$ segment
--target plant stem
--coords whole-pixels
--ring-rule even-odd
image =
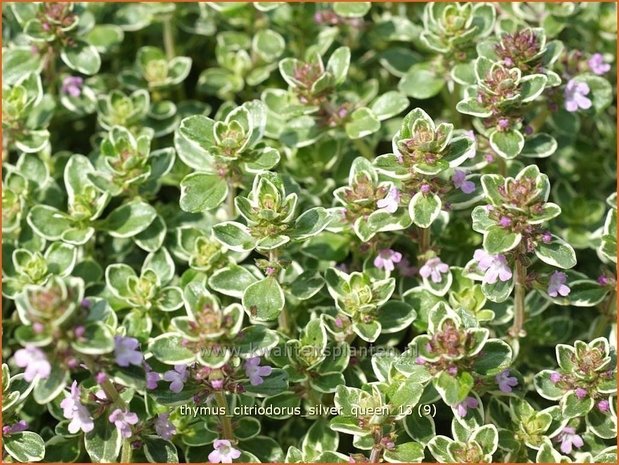
[[[517,339],[526,335],[526,333],[523,329],[525,316],[525,312],[526,280],[527,270],[522,261],[517,259],[515,264],[514,273],[515,284],[514,307],[514,322],[508,333],[512,338]]]
[[[235,199],[236,191],[234,184],[229,178],[227,181],[228,187],[228,191],[226,200],[227,212],[229,219],[233,219],[236,215],[234,199]]]
[[[224,409],[225,413],[219,416],[220,421],[222,428],[222,432],[224,439],[233,440],[234,436],[231,421],[229,416],[227,415],[228,407],[227,401],[225,395],[222,391],[217,391],[215,394],[215,399],[217,404],[219,408]]]
[[[106,378],[100,385],[104,392],[107,398],[112,401],[115,405],[123,410],[128,409],[126,404],[111,381]],[[82,355],[82,359],[90,372],[95,376],[97,371],[94,364],[93,360],[90,358]]]
[[[122,443],[121,458],[120,463],[129,463],[131,462],[132,450],[131,444],[129,440],[128,439],[124,439]]]
[[[499,174],[504,177],[506,176],[507,171],[507,167],[505,159],[497,155],[497,160],[499,168]]]
[[[420,228],[421,232],[419,247],[420,249],[420,255],[424,254],[429,250],[430,246],[431,236],[431,232],[430,227],[426,228]]]
[[[166,56],[168,60],[170,60],[175,57],[175,49],[174,38],[170,16],[163,20],[163,39]]]
[[[358,151],[359,151],[362,156],[369,160],[371,160],[375,158],[373,151],[360,139],[352,139],[353,144]]]
[[[601,305],[601,310],[595,325],[592,330],[590,335],[591,339],[607,335],[610,330],[610,325],[615,322],[615,317],[613,307],[616,303],[617,296],[616,291],[612,290]]]
[[[372,448],[369,460],[370,463],[376,463],[380,462],[381,457],[383,450],[383,449],[380,445],[376,444]]]

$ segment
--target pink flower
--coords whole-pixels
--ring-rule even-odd
[[[392,187],[384,198],[377,201],[377,208],[386,210],[389,213],[395,213],[399,206],[400,197],[400,193],[396,187]]]
[[[609,411],[610,405],[610,404],[608,400],[602,400],[597,403],[597,407],[600,412],[605,413]]]
[[[216,439],[213,444],[214,449],[208,456],[209,462],[214,463],[232,463],[233,460],[240,458],[241,453],[238,449],[233,448],[229,440],[224,440]]]
[[[83,83],[83,78],[76,76],[68,76],[64,78],[61,91],[64,93],[76,98],[80,96],[82,91]]]
[[[485,273],[483,280],[484,283],[493,284],[497,282],[497,279],[501,281],[509,281],[512,277],[512,272],[507,263],[506,258],[502,255],[493,256],[489,254],[482,249],[477,249],[474,254],[474,260],[477,261],[479,269]]]
[[[463,401],[456,405],[456,413],[461,417],[465,417],[468,413],[468,408],[477,408],[479,404],[476,398],[472,397],[468,397]]]
[[[165,372],[163,376],[163,380],[171,383],[169,387],[172,392],[177,393],[181,392],[188,377],[187,368],[187,364],[178,364],[174,366],[174,370],[170,370]]]
[[[550,375],[550,381],[554,384],[555,384],[560,381],[561,381],[562,377],[558,372],[552,372]]]
[[[591,92],[589,86],[585,83],[576,81],[573,79],[567,83],[565,90],[565,107],[568,112],[575,112],[581,109],[586,110],[592,107],[592,101],[586,96]]]
[[[15,364],[19,367],[25,368],[24,377],[24,381],[31,382],[36,378],[47,379],[51,372],[51,366],[44,352],[38,348],[33,346],[27,346],[23,349],[20,349],[15,352],[14,357]]]
[[[394,270],[395,264],[399,263],[402,259],[402,254],[391,249],[382,249],[374,260],[373,265],[380,269],[384,269],[385,271],[390,272]]]
[[[120,367],[127,367],[130,365],[141,365],[143,360],[143,354],[138,350],[139,343],[137,339],[129,337],[115,336],[115,348],[114,350],[116,362]]]
[[[510,218],[506,216],[502,216],[499,221],[499,225],[504,228],[509,228],[507,227],[511,226],[512,222],[511,218]]]
[[[552,297],[556,297],[560,295],[564,297],[568,295],[572,290],[565,284],[567,279],[567,275],[562,272],[555,271],[550,277],[548,285],[548,295]]]
[[[169,413],[160,413],[154,423],[156,433],[162,438],[166,440],[170,440],[176,433],[175,427],[169,420]]]
[[[579,387],[574,390],[575,394],[578,399],[582,399],[586,397],[588,393],[587,392],[584,388],[581,388]]]
[[[498,385],[501,392],[508,393],[512,392],[512,388],[518,385],[518,381],[516,377],[509,377],[510,372],[506,369],[496,376],[495,379]]]
[[[565,454],[569,454],[572,452],[572,448],[579,448],[583,446],[584,442],[581,436],[577,435],[574,428],[568,427],[564,427],[557,437],[555,438],[555,442],[561,442],[560,450]]]
[[[590,58],[587,63],[589,67],[593,73],[598,75],[602,75],[610,71],[611,66],[604,61],[604,56],[600,53],[595,53]]]
[[[251,385],[255,386],[263,383],[264,381],[262,377],[268,377],[272,372],[272,367],[267,365],[263,366],[260,366],[260,357],[253,357],[246,360],[244,366],[246,375],[247,375],[250,381]]]
[[[461,170],[455,170],[452,179],[454,186],[462,191],[463,193],[468,194],[474,192],[475,188],[475,184],[471,181],[466,181],[466,173]]]
[[[22,420],[19,421],[11,425],[4,425],[2,429],[2,434],[4,435],[8,435],[20,432],[27,430],[29,425],[26,421]]]
[[[448,273],[449,271],[449,266],[441,261],[440,257],[435,257],[430,259],[420,268],[419,272],[422,277],[425,278],[431,277],[432,281],[435,283],[441,282],[442,278],[441,274]]]
[[[402,257],[401,261],[397,264],[398,271],[401,276],[406,277],[410,277],[414,276],[417,272],[417,268],[411,265],[409,261],[406,257]]]
[[[213,379],[215,380],[211,380],[211,386],[216,390],[220,390],[223,388],[224,384],[224,380],[222,379]]]
[[[60,404],[60,406],[63,410],[63,416],[67,419],[71,420],[68,426],[68,431],[73,434],[74,434],[81,430],[86,433],[92,431],[94,428],[94,424],[93,419],[85,406],[81,403],[80,394],[80,389],[76,381],[73,381],[71,388],[70,394],[65,393],[65,398]]]
[[[138,417],[136,413],[125,411],[120,410],[122,409],[117,409],[112,412],[109,417],[109,421],[114,424],[123,438],[128,438],[132,436],[131,425],[138,424]]]

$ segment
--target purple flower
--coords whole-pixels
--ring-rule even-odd
[[[575,112],[581,109],[586,110],[592,107],[592,101],[586,96],[591,92],[589,86],[585,83],[576,81],[573,79],[567,83],[565,90],[565,107],[568,112]]]
[[[244,366],[246,375],[247,375],[250,381],[251,385],[255,386],[263,383],[264,381],[262,377],[270,376],[272,369],[269,365],[264,366],[260,366],[260,357],[253,357],[246,360]]]
[[[109,421],[114,424],[123,438],[128,438],[132,436],[131,425],[138,424],[138,417],[136,413],[125,411],[120,410],[122,409],[117,409],[112,412],[109,417]]]
[[[417,358],[416,356],[415,363],[418,365],[424,365],[426,362],[424,358],[419,356]]]
[[[377,201],[377,207],[380,209],[385,209],[389,213],[394,213],[398,209],[400,198],[400,193],[396,187],[392,187],[384,198]]]
[[[554,384],[558,383],[560,380],[561,382],[562,376],[557,372],[552,372],[550,375],[550,381]]]
[[[597,403],[597,407],[600,412],[605,413],[609,411],[610,405],[610,404],[608,400],[602,400]]]
[[[467,415],[469,408],[477,408],[479,404],[476,398],[472,397],[468,397],[463,401],[456,405],[456,412],[458,416],[463,417]]]
[[[33,346],[26,346],[26,348],[17,350],[14,355],[14,359],[15,363],[18,367],[25,368],[24,377],[24,381],[31,382],[37,377],[44,379],[49,377],[51,370],[51,366],[44,352]]]
[[[224,440],[216,439],[213,444],[214,449],[208,456],[209,462],[214,463],[232,463],[233,460],[239,458],[241,453],[238,449],[233,448],[229,440]]]
[[[24,431],[28,429],[28,424],[25,420],[21,420],[11,425],[4,425],[2,429],[2,434],[4,435],[8,435]]]
[[[160,413],[154,423],[156,433],[162,438],[166,440],[170,440],[176,433],[176,429],[174,425],[169,421],[169,413]]]
[[[62,90],[61,88],[62,93],[69,95],[76,98],[80,96],[82,91],[83,83],[83,78],[76,76],[69,76],[64,79],[62,85]]]
[[[181,392],[188,377],[187,368],[187,364],[178,364],[174,366],[174,370],[170,370],[165,372],[163,376],[163,380],[171,383],[169,387],[172,392],[177,393]]]
[[[471,181],[466,181],[466,173],[461,170],[455,170],[452,179],[454,186],[462,191],[463,193],[468,194],[474,192],[475,188],[475,184]]]
[[[562,272],[554,271],[549,280],[548,287],[547,291],[549,296],[554,297],[560,295],[564,297],[568,295],[572,290],[565,284],[567,279],[567,275]]]
[[[65,393],[65,398],[60,404],[60,406],[63,410],[63,416],[67,419],[71,420],[68,426],[68,430],[70,433],[74,434],[81,430],[86,433],[92,431],[94,428],[94,424],[93,419],[85,406],[81,403],[80,394],[80,389],[76,381],[73,381],[71,388],[70,393]]]
[[[152,390],[157,388],[158,384],[158,383],[161,379],[161,375],[159,373],[152,371],[147,371],[146,374],[146,385],[147,389]]]
[[[604,61],[604,56],[600,53],[595,53],[590,58],[587,63],[589,67],[593,73],[598,75],[602,75],[610,71],[611,66]]]
[[[510,123],[509,119],[505,118],[500,118],[498,121],[498,129],[501,130],[505,130],[509,128],[510,124]]]
[[[577,435],[574,428],[570,427],[564,427],[557,437],[555,438],[555,442],[561,442],[560,450],[565,454],[569,454],[572,452],[572,448],[579,448],[583,446],[584,442],[581,436]]]
[[[541,237],[542,242],[547,244],[551,242],[552,240],[552,236],[550,232],[544,232]]]
[[[441,282],[442,278],[441,274],[448,273],[449,271],[449,266],[441,261],[440,257],[435,257],[430,259],[420,268],[419,273],[423,278],[431,277],[432,282],[437,283]]]
[[[143,360],[143,354],[138,350],[139,342],[136,338],[117,336],[115,338],[115,350],[114,348],[116,363],[122,367],[127,367],[130,365],[141,365]]]
[[[587,391],[583,388],[582,388],[579,387],[574,390],[575,394],[578,399],[582,399],[586,397],[588,395]]]
[[[499,221],[499,225],[504,228],[509,228],[507,227],[511,226],[512,222],[511,218],[510,218],[506,216],[502,216]]]
[[[493,256],[489,254],[482,249],[477,249],[474,254],[474,260],[477,261],[479,269],[484,273],[483,283],[493,284],[497,282],[497,279],[501,281],[509,281],[512,277],[512,272],[507,263],[506,258],[502,255]]]
[[[420,188],[420,191],[425,194],[429,193],[431,190],[431,186],[427,184],[422,184]]]
[[[213,379],[215,380],[211,380],[211,384],[212,388],[216,390],[220,390],[223,388],[224,384],[224,380],[222,379]]]
[[[510,372],[506,369],[497,375],[495,378],[501,392],[508,393],[512,392],[512,388],[518,385],[518,381],[516,377],[509,377]]]
[[[390,272],[394,270],[395,264],[399,263],[402,259],[402,254],[398,252],[391,249],[382,249],[374,260],[373,265],[380,269],[384,269],[385,271]]]

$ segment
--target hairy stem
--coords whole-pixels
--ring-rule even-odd
[[[121,397],[119,393],[111,381],[107,377],[101,382],[99,383],[106,396],[107,399],[112,401],[115,405],[123,410],[127,410],[127,406],[125,402]],[[84,363],[93,376],[96,376],[97,370],[95,366],[94,362],[92,358],[85,356],[81,356]]]
[[[221,424],[223,437],[224,439],[233,440],[234,437],[231,420],[227,413],[223,413],[225,414],[219,416],[220,424]],[[228,411],[228,406],[227,401],[225,395],[222,391],[217,391],[215,394],[215,399],[218,407],[226,412]]]
[[[512,326],[509,331],[509,334],[512,338],[517,339],[526,335],[526,334],[523,328],[524,324],[525,314],[526,278],[527,272],[526,266],[521,261],[517,259],[515,264],[514,273],[515,284],[514,307],[514,321]]]

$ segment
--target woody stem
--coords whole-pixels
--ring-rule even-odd
[[[361,155],[367,159],[371,160],[374,158],[374,154],[367,144],[360,139],[352,139],[353,144],[358,151],[359,151]]]

